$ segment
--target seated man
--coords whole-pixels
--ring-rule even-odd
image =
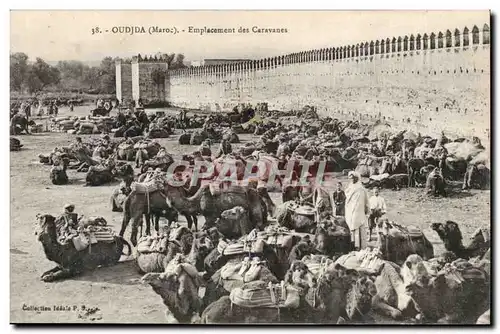
[[[210,141],[208,140],[204,140],[206,141],[203,141],[198,150],[201,154],[203,156],[211,156]]]
[[[72,204],[66,204],[64,207],[64,211],[62,215],[59,216],[56,220],[56,229],[59,242],[64,242],[72,237],[77,235],[78,221],[78,215],[74,212],[75,206]]]
[[[218,158],[224,155],[232,153],[232,147],[230,142],[225,138],[221,141],[219,148],[216,158]]]
[[[101,143],[94,149],[94,151],[92,155],[92,159],[100,163],[105,159],[107,158],[107,151],[105,146]]]

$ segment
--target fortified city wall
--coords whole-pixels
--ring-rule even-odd
[[[228,109],[238,103],[251,103],[268,102],[270,110],[287,110],[301,108],[306,105],[315,105],[321,115],[336,117],[347,117],[362,120],[385,119],[396,128],[407,129],[428,134],[437,134],[442,130],[453,135],[477,135],[484,140],[489,141],[490,117],[490,28],[485,23],[480,30],[476,25],[470,30],[466,28],[396,37],[325,49],[307,51],[252,61],[219,65],[192,67],[186,69],[166,71],[164,83],[153,83],[151,79],[153,68],[167,69],[165,59],[134,57],[131,65],[117,62],[117,94],[119,99],[128,97],[167,101],[176,106],[196,109],[213,110]]]

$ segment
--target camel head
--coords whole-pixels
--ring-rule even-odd
[[[446,221],[445,224],[439,223],[435,223],[431,224],[431,228],[436,231],[439,236],[443,242],[446,249],[450,251],[454,251],[458,248],[463,248],[462,239],[462,235],[458,224],[452,221]]]
[[[192,247],[192,251],[196,251],[197,252],[204,258],[215,246],[211,239],[208,235],[200,235],[202,236],[195,237],[193,240]]]
[[[296,260],[300,260],[304,258],[305,256],[316,253],[315,246],[311,241],[309,237],[309,236],[306,235],[300,239],[298,243],[294,245],[290,251],[289,258],[289,262],[292,263]]]
[[[360,275],[351,286],[347,293],[346,304],[346,311],[349,319],[354,320],[359,316],[361,317],[367,314],[371,310],[372,302],[372,298],[377,294],[377,290],[374,281],[371,277],[364,275]]]
[[[489,229],[481,228],[477,228],[470,237],[470,239],[467,245],[468,250],[469,249],[488,249],[490,246],[490,231]]]
[[[42,241],[45,236],[49,236],[55,239],[57,238],[56,231],[55,221],[55,217],[49,214],[36,214],[36,222],[34,228],[34,234],[38,237],[38,241]]]
[[[422,282],[424,276],[430,276],[423,262],[423,258],[416,254],[412,254],[407,257],[401,269],[401,275],[403,279],[404,284],[408,285],[414,282]]]
[[[150,285],[154,291],[162,297],[164,303],[179,322],[189,322],[194,312],[199,312],[200,302],[198,295],[198,288],[201,281],[197,270],[191,265],[186,262],[186,257],[179,253],[168,264],[163,273],[148,273],[142,277],[141,282]]]

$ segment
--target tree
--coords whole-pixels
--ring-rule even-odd
[[[25,78],[29,69],[28,64],[28,55],[21,53],[15,53],[10,55],[10,88],[14,91],[18,91],[22,89],[22,85],[25,80]]]
[[[187,67],[184,63],[185,56],[182,54],[176,54],[178,55],[172,54],[172,61],[169,64],[169,68],[174,69],[178,69]],[[173,56],[175,56],[175,61],[173,60],[174,58]]]

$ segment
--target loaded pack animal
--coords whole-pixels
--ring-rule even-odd
[[[74,243],[70,241],[65,244],[61,244],[58,239],[58,232],[56,218],[48,213],[43,215],[37,215],[37,223],[35,233],[42,245],[47,259],[57,263],[56,267],[42,274],[41,279],[47,282],[73,277],[86,271],[95,269],[99,266],[107,266],[116,264],[122,255],[130,256],[133,250],[126,240],[119,236],[115,236],[109,241],[100,241],[85,248],[81,249],[77,249]],[[124,246],[128,248],[128,253],[124,254],[123,250]]]

